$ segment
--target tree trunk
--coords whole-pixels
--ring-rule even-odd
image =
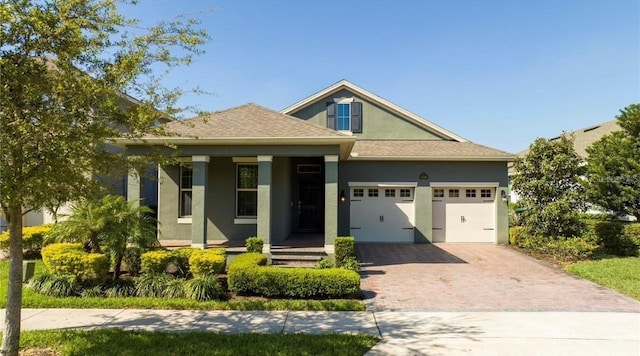
[[[114,281],[118,280],[119,276],[120,276],[122,263],[123,258],[123,254],[117,254],[115,257],[115,261],[113,277],[113,281]]]
[[[21,308],[22,304],[23,254],[22,227],[22,210],[20,206],[11,206],[8,210],[7,218],[9,221],[10,237],[9,242],[9,272],[8,289],[3,337],[0,353],[4,355],[14,356],[18,355],[21,324]]]

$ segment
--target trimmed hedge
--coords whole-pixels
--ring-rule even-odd
[[[630,223],[615,221],[592,220],[587,221],[588,230],[586,234],[596,240],[606,253],[621,256],[638,256],[640,253],[640,224],[636,223]]]
[[[226,261],[225,249],[214,248],[214,249],[201,250],[193,251],[189,260],[190,269],[194,276],[200,276],[223,273],[225,269]]]
[[[355,237],[337,237],[334,242],[335,250],[335,263],[337,267],[341,267],[347,258],[356,258],[355,247]]]
[[[281,268],[264,266],[267,261],[265,257],[256,253],[248,253],[236,257],[229,266],[228,279],[229,290],[242,294],[254,294],[266,297],[309,298],[331,298],[355,296],[360,290],[360,277],[358,273],[350,270],[339,268],[322,269],[300,268]]]
[[[141,254],[141,266],[143,271],[147,273],[158,274],[164,273],[166,271],[168,263],[172,260],[173,256],[171,252],[166,250],[158,250],[154,251],[151,251]]]
[[[37,252],[41,251],[44,239],[49,232],[53,229],[54,224],[47,224],[43,225],[27,227],[23,227],[22,234],[23,244],[23,248],[28,251]],[[0,249],[8,249],[9,245],[9,231],[6,231],[0,234]]]
[[[258,237],[250,237],[246,239],[245,244],[247,251],[247,253],[262,253],[263,249],[264,243],[263,239]]]
[[[84,251],[81,243],[58,243],[48,245],[42,249],[43,262],[49,271],[54,274],[63,277],[69,277],[81,282],[92,282],[99,283],[104,282],[108,276],[109,270],[109,261],[104,254],[88,253]]]
[[[185,248],[181,248],[171,251],[172,255],[172,261],[175,265],[178,270],[180,276],[187,276],[190,272],[190,265],[189,260],[194,252],[202,250],[198,248],[187,247]]]

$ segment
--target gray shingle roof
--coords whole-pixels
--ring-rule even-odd
[[[354,158],[386,158],[390,159],[397,158],[428,159],[440,160],[448,159],[463,160],[467,159],[472,160],[502,160],[507,161],[514,158],[513,154],[470,142],[443,141],[429,140],[418,141],[400,140],[395,141],[377,140],[363,140],[355,142],[351,155]]]
[[[616,131],[621,130],[616,120],[612,120],[577,130],[563,133],[563,135],[573,136],[574,140],[574,148],[579,156],[583,158],[583,159],[587,157],[586,148],[604,136]],[[517,156],[522,157],[528,153],[529,148],[518,153]],[[552,141],[560,138],[560,136],[549,139]]]
[[[349,137],[348,135],[271,110],[253,103],[243,105],[214,113],[209,115],[170,123],[166,125],[167,134],[174,134],[187,137],[210,138],[303,138]]]

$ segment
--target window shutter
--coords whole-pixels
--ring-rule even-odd
[[[327,128],[336,130],[336,104],[333,102],[327,102],[327,111],[326,109],[327,117]]]
[[[360,102],[352,102],[351,105],[351,131],[355,133],[362,133],[362,103]]]

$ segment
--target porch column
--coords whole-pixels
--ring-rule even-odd
[[[257,236],[263,239],[264,243],[263,248],[263,253],[270,255],[271,242],[270,244],[271,226],[270,227],[271,218],[271,193],[272,171],[272,162],[273,156],[257,156],[258,166],[258,184],[257,207]]]
[[[338,233],[338,163],[339,155],[325,155],[325,219],[324,234],[325,238],[324,247],[326,253],[331,256],[335,255],[334,241]]]
[[[192,222],[191,229],[192,247],[205,249],[207,246],[207,198],[208,172],[210,156],[192,156],[193,167],[192,188]]]
[[[140,173],[137,169],[132,167],[129,170],[127,178],[127,201],[135,201],[135,207],[140,207],[141,192],[142,188],[141,187],[141,177]]]
[[[419,184],[415,189],[415,219],[414,242],[417,243],[427,243],[432,242],[432,189],[430,186],[422,185]]]
[[[496,219],[495,227],[496,231],[496,243],[501,244],[509,244],[509,220],[508,216],[509,212],[509,206],[508,202],[509,192],[508,187],[501,186],[501,187],[496,188],[496,209],[495,213]]]

